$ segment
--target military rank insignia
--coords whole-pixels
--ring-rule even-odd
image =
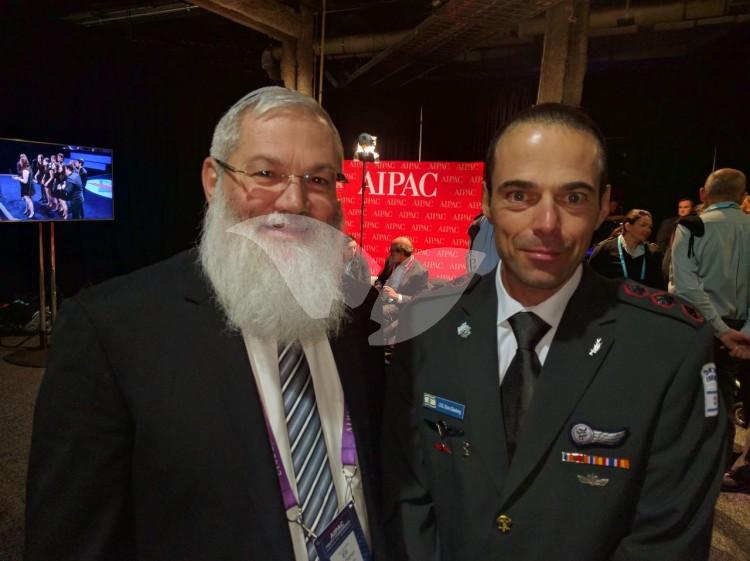
[[[609,483],[609,479],[600,477],[592,473],[584,475],[578,474],[576,479],[582,484],[591,486],[596,487],[603,487]]]
[[[618,446],[623,443],[628,434],[628,429],[623,429],[616,431],[607,431],[596,429],[585,423],[575,423],[570,430],[570,439],[577,447],[594,446]]]
[[[666,292],[659,292],[651,295],[651,301],[657,306],[663,308],[672,308],[675,303],[675,298],[670,294]]]
[[[686,317],[687,317],[696,323],[700,324],[704,323],[705,320],[702,314],[693,307],[689,305],[685,304],[681,304],[681,308]]]
[[[622,285],[624,293],[632,297],[639,298],[647,298],[650,294],[649,290],[644,286],[640,284],[632,282],[627,282]]]

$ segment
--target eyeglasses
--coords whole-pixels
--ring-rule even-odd
[[[300,175],[282,173],[274,170],[266,169],[262,169],[252,172],[236,168],[223,161],[213,157],[213,160],[221,167],[230,172],[242,175],[246,177],[255,185],[263,188],[274,189],[285,189],[290,183],[293,178],[298,178],[303,186],[307,188],[314,188],[320,190],[325,190],[334,188],[337,182],[348,183],[348,180],[343,173],[323,170],[315,173],[307,173]]]

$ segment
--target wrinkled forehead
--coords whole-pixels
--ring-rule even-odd
[[[247,108],[242,117],[240,127],[240,139],[247,131],[251,131],[260,124],[277,124],[282,122],[295,123],[305,123],[319,126],[321,133],[331,141],[339,165],[343,159],[343,148],[340,141],[340,137],[332,123],[321,115],[304,106],[296,106],[295,105],[270,109],[260,114],[253,112],[252,108]],[[302,143],[311,142],[308,138],[294,139]]]

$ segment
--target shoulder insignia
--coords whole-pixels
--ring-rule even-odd
[[[632,297],[642,299],[640,298],[645,298],[650,295],[648,288],[638,283],[634,282],[625,282],[622,286],[625,294]]]
[[[705,319],[701,313],[689,304],[682,303],[681,308],[684,314],[690,319],[694,322],[698,324],[703,324],[705,321]]]
[[[651,295],[651,301],[656,305],[663,308],[672,308],[674,305],[676,300],[675,300],[674,296],[666,292],[658,292]]]
[[[700,312],[677,296],[668,292],[647,287],[631,280],[621,281],[618,298],[624,302],[651,312],[675,319],[697,328],[704,324],[705,320]]]

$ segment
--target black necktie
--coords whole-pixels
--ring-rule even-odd
[[[512,459],[516,448],[518,435],[524,417],[532,398],[536,380],[541,370],[541,364],[535,350],[536,346],[551,326],[531,312],[520,312],[510,317],[509,321],[517,342],[517,350],[506,372],[501,385],[502,403],[509,463]]]

